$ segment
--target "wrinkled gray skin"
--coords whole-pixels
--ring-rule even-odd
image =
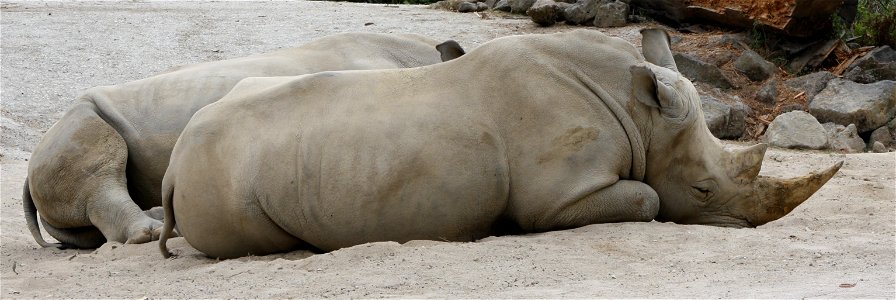
[[[665,31],[644,30],[645,58],[629,43],[593,30],[579,30],[567,33],[505,37],[489,42],[452,62],[412,69],[369,71],[327,72],[307,76],[245,79],[222,100],[199,111],[179,138],[162,185],[166,220],[159,246],[164,256],[170,256],[165,241],[177,221],[178,230],[192,246],[210,256],[225,258],[285,251],[308,246],[327,251],[368,242],[422,239],[468,241],[494,234],[556,230],[597,223],[654,220],[750,228],[781,217],[813,193],[836,172],[839,165],[821,173],[787,181],[757,177],[765,146],[760,145],[741,152],[727,152],[704,124],[696,89],[675,70]],[[247,117],[237,124],[227,117],[238,112]],[[497,57],[519,57],[504,61]]]
[[[30,161],[23,199],[28,225],[36,241],[43,246],[94,248],[107,241],[142,243],[157,239],[161,228],[161,183],[174,143],[189,119],[199,109],[218,100],[242,79],[253,76],[273,76],[298,75],[330,70],[403,68],[434,64],[453,57],[436,51],[437,46],[448,52],[457,52],[458,45],[452,41],[446,45],[420,35],[352,33],[335,35],[316,40],[297,48],[241,58],[186,66],[160,75],[119,85],[98,87],[88,90],[76,103],[46,134],[34,150]],[[40,218],[47,232],[62,244],[51,244],[44,241],[37,224],[36,212],[40,212]],[[234,122],[242,117],[236,114],[228,117]]]

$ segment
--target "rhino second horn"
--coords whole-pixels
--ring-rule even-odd
[[[670,69],[676,72],[678,72],[670,47],[670,38],[668,34],[665,30],[658,28],[647,28],[640,31],[642,38],[642,53],[647,61],[656,65]]]
[[[757,226],[776,220],[786,215],[806,200],[812,195],[831,178],[833,177],[843,164],[842,160],[829,168],[819,173],[813,172],[805,176],[801,177],[786,179],[771,178],[763,176],[759,176],[754,183],[754,188],[758,197],[754,216],[749,220],[752,225]]]
[[[756,179],[761,169],[763,158],[768,147],[767,144],[762,143],[750,147],[739,150],[735,150],[728,155],[729,159],[727,163],[728,176],[735,181],[744,184],[751,182]]]

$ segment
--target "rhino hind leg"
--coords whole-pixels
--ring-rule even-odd
[[[163,221],[164,219],[164,210],[162,206],[158,206],[144,211],[145,214],[150,217],[157,220]]]
[[[80,102],[49,130],[35,149],[29,167],[30,193],[49,234],[63,243],[70,243],[75,247],[92,248],[98,246],[94,233],[98,230],[106,240],[126,243],[144,243],[157,238],[162,226],[162,222],[147,215],[131,198],[128,191],[125,170],[128,154],[127,146],[119,133],[101,118],[95,105],[89,100]]]
[[[52,236],[57,238],[61,242],[60,249],[75,248],[80,248],[84,249],[91,248],[97,248],[106,242],[106,239],[100,231],[96,227],[92,226],[73,228],[68,228],[62,229],[54,227],[41,218],[41,222],[45,230]]]
[[[643,182],[628,180],[620,180],[613,184],[588,195],[563,208],[552,217],[543,219],[545,223],[538,226],[543,230],[578,227],[591,224],[623,222],[648,222],[654,219],[659,210],[659,198],[655,190]]]

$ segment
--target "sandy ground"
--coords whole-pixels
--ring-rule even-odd
[[[176,65],[234,57],[292,46],[332,33],[354,31],[419,33],[442,39],[456,39],[469,50],[494,37],[512,34],[566,30],[570,27],[537,28],[525,19],[488,18],[430,10],[417,6],[391,6],[320,2],[128,2],[108,3],[74,2],[2,2],[0,25],[2,32],[2,172],[0,178],[2,257],[0,264],[0,298],[133,298],[434,297],[539,298],[543,297],[784,298],[893,298],[896,267],[896,157],[895,153],[842,155],[834,153],[770,150],[762,174],[785,177],[823,168],[841,160],[846,162],[840,173],[807,202],[785,218],[756,229],[736,229],[656,223],[598,224],[571,230],[521,236],[492,237],[471,244],[424,241],[367,244],[323,254],[300,252],[220,261],[203,257],[178,237],[168,243],[181,256],[163,260],[155,243],[136,245],[109,243],[96,250],[40,249],[25,228],[21,202],[21,189],[31,148],[85,88],[143,78]],[[634,42],[638,37],[636,26],[606,31]]]

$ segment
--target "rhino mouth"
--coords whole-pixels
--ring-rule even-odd
[[[719,227],[736,228],[756,228],[757,226],[747,218],[743,218],[727,215],[713,215],[705,214],[699,216],[677,220],[672,220],[658,216],[654,220],[665,223],[669,222],[678,224],[693,225],[706,225]]]

